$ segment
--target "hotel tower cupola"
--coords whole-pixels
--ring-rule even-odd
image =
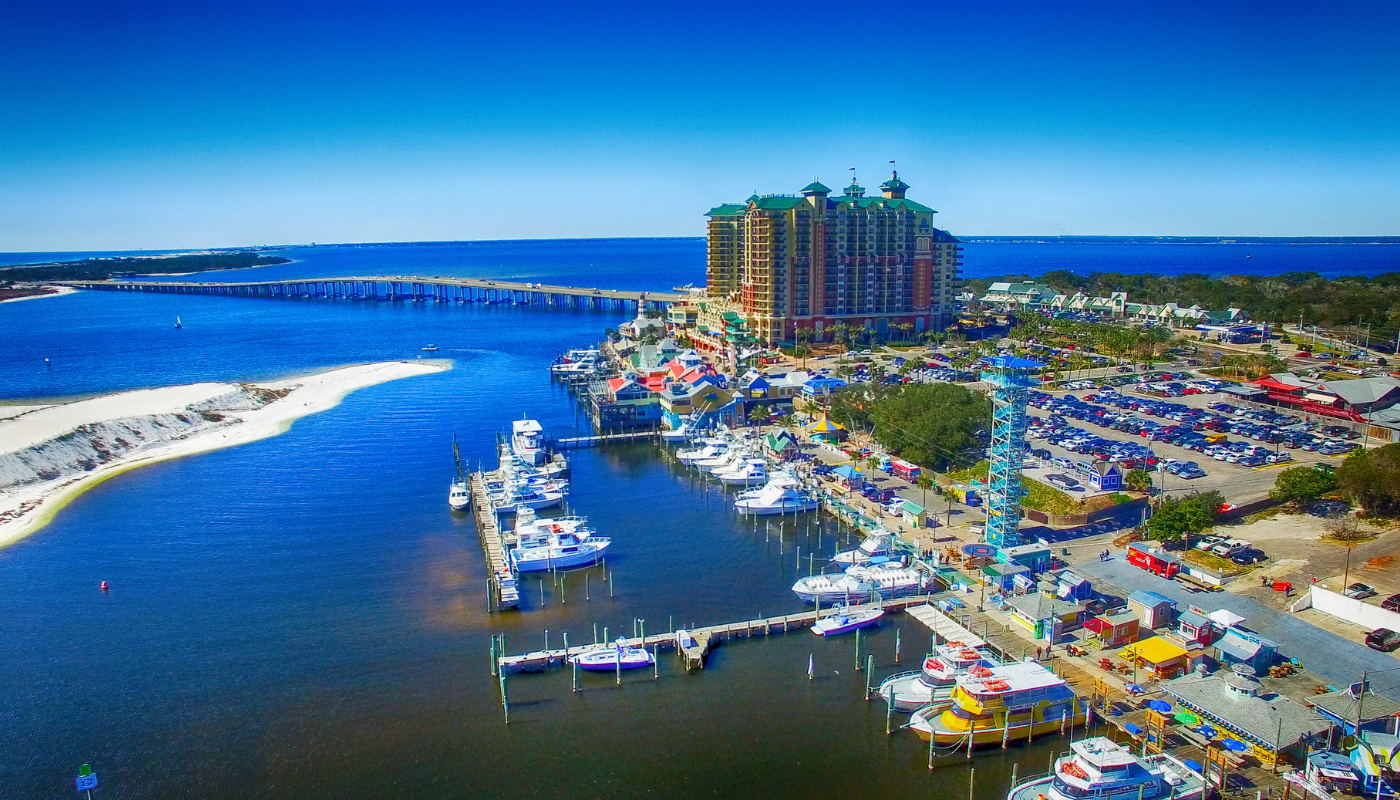
[[[891,176],[889,180],[880,185],[884,198],[889,199],[904,199],[906,190],[909,188],[908,184],[899,179],[897,171],[892,170]]]

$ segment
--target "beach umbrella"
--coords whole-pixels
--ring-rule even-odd
[[[1180,710],[1175,713],[1174,718],[1176,721],[1186,725],[1196,725],[1200,723],[1200,718],[1190,711],[1184,710]]]
[[[1162,713],[1170,712],[1172,708],[1170,704],[1161,700],[1155,699],[1148,702],[1148,707],[1153,710]]]
[[[1224,747],[1228,750],[1235,752],[1244,752],[1248,750],[1248,747],[1244,744],[1234,739],[1227,739],[1223,741]]]
[[[1126,691],[1134,694],[1141,693],[1145,690],[1140,685],[1133,683],[1128,683],[1125,687]]]
[[[1200,734],[1209,738],[1213,738],[1217,732],[1214,728],[1208,725],[1201,725],[1195,729]]]

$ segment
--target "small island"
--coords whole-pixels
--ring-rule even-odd
[[[245,250],[237,250],[134,257],[92,258],[73,261],[17,265],[0,267],[0,302],[63,293],[60,287],[48,286],[48,282],[79,280],[102,280],[134,274],[155,275],[185,274],[266,266],[289,263],[291,259]]]

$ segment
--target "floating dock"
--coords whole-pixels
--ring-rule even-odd
[[[494,510],[487,493],[483,474],[479,472],[470,476],[469,483],[477,529],[490,572],[490,594],[496,610],[519,606],[520,597],[516,577],[506,553],[507,540],[502,535]]]
[[[573,437],[554,440],[554,445],[562,449],[571,449],[596,446],[607,443],[633,441],[640,441],[650,439],[659,439],[660,432],[657,428],[648,430],[620,433]]]
[[[695,641],[696,645],[681,652],[680,656],[685,660],[687,669],[701,667],[710,647],[717,641],[741,636],[748,638],[810,627],[820,615],[816,610],[756,619],[739,622],[686,629]],[[568,657],[612,643],[599,643],[536,651],[518,655],[496,656],[496,668],[498,672],[535,671],[565,664]],[[626,646],[665,649],[677,648],[677,642],[674,630],[643,637],[617,637],[624,640]],[[861,606],[880,608],[891,611],[925,606],[930,600],[931,595],[918,595],[902,598],[897,598]],[[833,612],[827,607],[820,614],[828,615]]]

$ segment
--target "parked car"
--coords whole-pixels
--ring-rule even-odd
[[[1347,597],[1353,599],[1364,599],[1375,596],[1377,593],[1373,588],[1363,583],[1358,582],[1350,585],[1345,589],[1343,594]]]
[[[1387,610],[1398,612],[1400,612],[1400,594],[1396,594],[1387,598],[1381,603],[1381,607]]]
[[[1254,548],[1248,547],[1243,549],[1231,556],[1231,560],[1236,564],[1246,566],[1257,564],[1267,559],[1266,554],[1261,550]]]
[[[1372,649],[1383,652],[1390,652],[1400,646],[1400,633],[1386,628],[1378,628],[1366,635],[1365,644]]]
[[[1214,546],[1226,540],[1226,538],[1218,535],[1206,535],[1197,540],[1193,549],[1205,551],[1211,550]]]

